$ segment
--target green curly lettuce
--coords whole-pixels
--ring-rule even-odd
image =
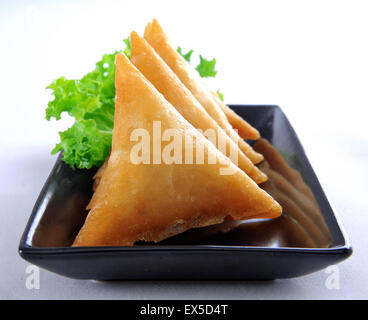
[[[208,60],[201,55],[200,56],[200,62],[196,68],[196,69],[199,73],[201,77],[215,77],[217,73],[216,69],[215,71],[216,59]]]
[[[99,167],[105,160],[109,154],[111,148],[115,106],[114,102],[115,94],[115,55],[119,52],[115,52],[111,54],[105,54],[100,61],[96,63],[96,68],[78,80],[71,80],[61,77],[52,82],[47,88],[52,90],[53,99],[48,104],[46,111],[46,120],[53,118],[59,120],[64,112],[75,119],[74,124],[68,129],[59,133],[60,141],[50,153],[55,154],[62,151],[62,160],[72,168],[87,169],[94,167]],[[209,61],[200,56],[201,61],[197,68],[202,76],[207,77],[216,75],[217,71],[214,70],[216,59]],[[129,59],[131,50],[130,43],[130,38],[123,39],[126,48],[122,51]],[[178,51],[189,63],[193,49],[184,54],[179,46]],[[223,99],[223,96],[218,92],[219,96]]]
[[[220,92],[219,88],[216,92],[221,101],[224,101],[224,95]]]
[[[48,103],[46,111],[46,120],[53,118],[59,120],[63,111],[76,119],[73,126],[67,130],[59,133],[60,141],[52,151],[52,155],[63,150],[63,161],[73,168],[89,169],[95,166],[100,166],[108,155],[111,145],[115,105],[114,107],[115,87],[114,83],[115,73],[115,66],[114,61],[116,52],[112,54],[107,54],[103,56],[102,60],[97,63],[95,69],[87,74],[79,80],[68,80],[62,77],[52,82],[47,88],[53,90],[54,99]]]
[[[183,49],[179,46],[177,47],[177,51],[186,61],[190,62],[192,53],[193,53],[193,50],[188,51],[187,53],[183,53],[182,50]]]

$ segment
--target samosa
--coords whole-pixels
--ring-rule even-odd
[[[263,156],[252,149],[252,147],[239,137],[238,133],[234,130],[228,121],[226,116],[222,110],[214,100],[210,92],[203,84],[197,71],[193,68],[188,63],[171,45],[166,34],[155,18],[152,23],[148,23],[144,32],[144,37],[147,41],[168,65],[206,110],[208,113],[218,124],[235,142],[239,144],[239,147],[248,158],[255,164],[260,162],[263,160]]]
[[[237,167],[187,121],[180,114],[153,86],[134,66],[123,54],[117,54],[116,59],[116,71],[115,80],[116,92],[114,124],[111,153],[100,182],[88,206],[90,211],[74,242],[73,246],[91,246],[116,245],[129,246],[140,240],[156,242],[194,227],[200,227],[222,222],[226,219],[269,218],[278,217],[281,213],[281,206],[241,170]],[[193,145],[193,152],[202,147],[205,162],[188,164],[182,163],[152,163],[155,154],[148,152],[150,163],[137,163],[131,152],[137,145],[135,137],[136,129],[154,135],[155,123],[159,123],[163,132],[174,131],[186,141],[198,141]],[[149,149],[142,149],[141,156],[147,155],[147,150],[158,149],[164,154],[169,143],[156,144],[150,139]],[[224,165],[234,169],[233,174],[223,175],[219,171]],[[212,157],[217,160],[212,164],[205,161]],[[185,143],[182,147],[183,153],[189,145]]]
[[[235,162],[230,156],[230,159],[252,178],[257,183],[265,182],[267,178],[242,152],[233,140],[228,137],[224,131],[195,98],[169,67],[148,43],[135,32],[132,32],[130,37],[131,43],[131,54],[130,59],[137,68],[155,87],[160,93],[164,95],[165,99],[173,105],[185,119],[189,121],[195,128],[200,129],[204,132],[208,130],[212,130],[211,132],[215,133],[215,143],[220,140],[224,142],[224,150],[220,150],[226,155],[226,150],[233,148],[236,153]]]
[[[256,140],[260,138],[260,134],[258,130],[252,126],[250,124],[237,114],[230,108],[221,101],[217,93],[211,90],[211,94],[214,100],[224,113],[226,115],[227,119],[232,126],[233,128],[237,130],[240,137],[246,140]]]

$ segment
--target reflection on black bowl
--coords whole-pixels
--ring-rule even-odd
[[[317,202],[311,190],[306,184],[298,171],[294,169],[286,162],[278,151],[266,139],[260,139],[253,147],[258,152],[263,154],[265,159],[259,166],[261,170],[267,174],[269,180],[260,186],[275,198],[283,208],[283,214],[278,218],[269,220],[237,221],[227,221],[219,225],[189,230],[184,233],[165,240],[161,244],[168,244],[234,245],[280,247],[326,248],[331,244],[332,238]]]

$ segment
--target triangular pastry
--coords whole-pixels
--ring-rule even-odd
[[[195,128],[200,129],[204,132],[210,128],[216,135],[216,139],[215,143],[221,139],[224,143],[224,154],[229,156],[229,152],[226,154],[226,150],[235,149],[237,154],[233,162],[241,169],[245,172],[258,184],[266,181],[267,177],[245,156],[233,140],[228,137],[224,131],[210,115],[206,111],[170,68],[146,41],[135,32],[132,32],[130,37],[131,43],[131,54],[130,59],[137,68],[144,75],[146,79],[150,81],[160,93],[164,95],[165,99],[173,105],[185,119],[189,121]]]
[[[197,71],[191,67],[187,61],[172,47],[166,35],[155,18],[152,23],[148,23],[145,29],[144,37],[147,41],[168,65],[181,81],[191,92],[194,96],[201,104],[205,108],[208,113],[218,124],[235,142],[239,144],[239,147],[248,158],[255,164],[263,160],[263,156],[252,149],[252,147],[239,137],[238,133],[233,129],[226,116],[222,110],[214,100],[211,94],[203,84],[201,79]]]
[[[221,101],[216,92],[212,91],[211,90],[211,94],[214,100],[224,113],[226,115],[227,119],[232,126],[233,128],[237,130],[240,137],[246,140],[256,140],[260,138],[260,134],[258,130],[252,126],[246,121],[225,104]]]
[[[123,54],[117,54],[116,59],[116,76],[115,81],[116,93],[114,125],[111,154],[98,186],[88,206],[90,210],[85,222],[74,242],[73,246],[132,245],[139,240],[152,241],[156,242],[191,228],[204,226],[222,222],[225,218],[242,219],[257,217],[264,218],[278,217],[282,212],[279,204],[208,141],[154,88]],[[138,129],[145,131],[154,136],[154,125],[159,122],[163,133],[169,129],[198,142],[194,147],[203,146],[205,164],[156,164],[136,163],[131,154],[137,142],[131,140],[131,135]],[[220,175],[220,169],[225,165],[235,169],[232,175]],[[215,164],[208,164],[207,160],[213,156],[217,159]],[[168,144],[162,143],[159,149],[163,154]],[[158,147],[151,140],[150,149]]]

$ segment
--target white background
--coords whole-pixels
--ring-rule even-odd
[[[368,219],[367,190],[368,135],[367,131],[368,99],[368,2],[362,1],[185,1],[0,1],[0,209],[0,298],[77,298],[189,298],[322,299],[368,298],[368,243],[366,233]],[[46,121],[44,112],[49,96],[45,88],[53,79],[62,76],[76,79],[94,68],[94,63],[105,53],[110,53],[122,47],[122,40],[133,29],[140,33],[154,16],[158,19],[174,43],[186,50],[192,49],[208,58],[216,57],[218,76],[209,83],[223,92],[227,103],[253,104],[277,104],[281,106],[298,133],[324,189],[334,205],[350,236],[355,252],[350,259],[340,264],[340,290],[328,290],[324,284],[328,275],[323,271],[296,279],[261,282],[232,281],[224,282],[125,282],[103,283],[72,280],[41,270],[41,288],[37,290],[26,290],[25,283],[27,263],[17,256],[18,242],[36,198],[55,160],[49,153],[58,139],[57,131],[70,125],[68,118],[60,123]]]

